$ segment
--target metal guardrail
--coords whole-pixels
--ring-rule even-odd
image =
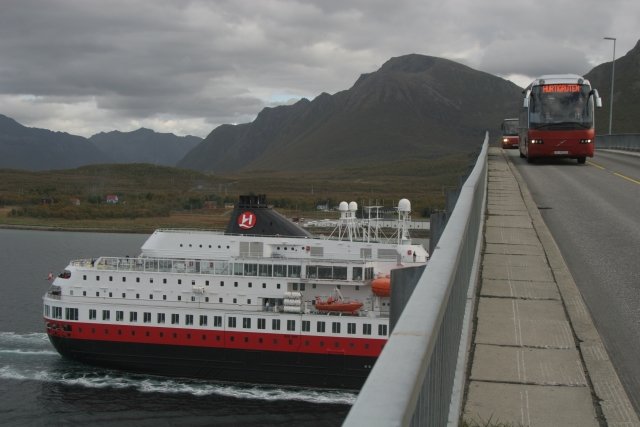
[[[470,284],[475,287],[481,243],[487,182],[487,164],[488,138],[487,133],[476,165],[463,186],[454,210],[431,258],[394,328],[390,337],[343,425],[349,427],[364,426],[444,426],[451,418],[456,425],[460,409],[462,388],[458,383],[466,360],[458,355],[467,352],[464,329]],[[391,284],[401,283],[403,273],[403,269],[394,271]],[[408,281],[416,270],[406,268]]]
[[[595,139],[596,149],[612,149],[632,151],[640,151],[640,134],[614,134],[610,135],[597,135]]]

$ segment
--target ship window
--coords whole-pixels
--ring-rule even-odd
[[[243,273],[243,263],[234,263],[233,266],[233,271],[234,275],[242,275]]]
[[[266,319],[262,318],[258,318],[257,321],[257,328],[260,329],[265,329],[266,327]]]
[[[151,321],[151,313],[149,312],[144,312],[143,315],[143,322],[146,323],[150,323]]]
[[[202,244],[199,244],[199,247],[202,248]]]
[[[171,314],[171,324],[179,324],[179,314]]]
[[[374,276],[374,271],[373,267],[367,267],[365,270],[365,280],[372,280]]]
[[[350,334],[355,334],[356,332],[356,324],[354,323],[348,323],[347,326],[347,333]]]
[[[234,317],[229,317],[228,320],[228,327],[233,328],[237,327],[236,326],[236,318]]]
[[[98,292],[96,292],[96,297],[99,297],[100,295],[100,293]]]
[[[360,286],[358,285],[357,286],[356,284],[355,289],[357,292],[360,288]]]
[[[124,319],[124,312],[119,310],[117,311],[116,312],[116,321],[123,321]]]
[[[304,283],[300,283],[300,291],[304,291],[306,286],[305,285]]]
[[[317,324],[317,332],[324,333],[325,331],[325,322],[323,321],[318,321]]]
[[[134,311],[130,312],[130,322],[137,322],[137,312],[132,312]]]
[[[367,323],[363,324],[363,335],[371,335],[371,324],[365,324]]]
[[[301,275],[301,266],[297,265],[288,265],[287,268],[287,276],[290,277],[295,277],[299,278]]]
[[[272,276],[272,265],[261,265],[263,264],[259,265],[259,276],[268,277]]]
[[[126,293],[122,293],[122,297],[123,299],[126,298]]]
[[[192,286],[195,286],[196,284],[195,280],[192,280],[191,283]]]
[[[157,316],[157,323],[160,324],[164,324],[165,322],[165,313],[158,313]]]
[[[110,320],[110,311],[108,310],[102,310],[102,320]]]
[[[153,294],[149,294],[149,299],[152,300],[153,298]]]
[[[113,276],[109,276],[109,281],[112,282],[113,280]]]
[[[233,298],[233,302],[234,304],[237,303],[237,298]]]
[[[140,294],[138,292],[136,295],[136,299],[139,299],[140,298]]]
[[[89,319],[91,320],[95,320],[97,316],[95,315],[97,314],[95,309],[89,309]]]
[[[274,265],[273,268],[273,276],[276,277],[286,277],[286,265]]]
[[[65,308],[65,319],[68,320],[78,320],[78,309],[76,308],[67,308],[69,307]]]
[[[178,279],[177,283],[180,284],[182,283],[182,280],[180,279]]]
[[[188,313],[185,317],[185,324],[188,325],[193,325],[193,315],[189,314]]]
[[[313,283],[312,285],[312,289],[316,289],[316,285],[317,287],[316,283]]]
[[[136,277],[136,283],[140,283],[140,278],[138,277]]]
[[[363,271],[362,267],[353,267],[352,272],[352,280],[362,280],[362,271]]]
[[[163,278],[163,284],[166,284],[167,283],[167,279],[165,278]]]
[[[251,299],[247,299],[247,304],[250,305],[251,303]]]
[[[272,330],[280,330],[280,319],[272,319]]]
[[[243,328],[250,329],[251,327],[251,318],[243,318]]]
[[[258,270],[258,265],[256,264],[251,264],[245,263],[244,266],[244,275],[247,276],[257,276]]]
[[[209,297],[205,297],[205,302],[209,302]]]
[[[332,322],[332,333],[340,333],[340,323],[338,322]]]
[[[295,331],[295,320],[287,320],[287,330],[290,331]]]
[[[385,324],[381,324],[379,325],[378,326],[378,335],[383,336],[387,336],[387,325]]]
[[[310,330],[310,321],[306,320],[303,320],[301,325],[303,333],[304,332],[309,332]]]
[[[189,244],[189,247],[192,247],[192,244]]]
[[[166,300],[167,298],[167,296],[165,295],[163,295],[163,300]]]
[[[248,288],[252,288],[252,282],[248,282]]]
[[[154,279],[152,278],[150,278],[149,281],[149,283],[154,283]]]
[[[126,282],[126,277],[123,276],[122,278],[122,282]]]
[[[183,247],[183,244],[182,243],[178,246]]]
[[[85,275],[83,275],[83,280],[87,280],[87,276]]]
[[[214,316],[214,327],[221,327],[222,325],[222,316]]]
[[[206,315],[200,315],[199,318],[199,325],[202,326],[207,326],[208,320],[206,319],[208,319]]]
[[[205,283],[206,286],[209,286],[209,280],[206,280]]]
[[[298,289],[298,285],[297,283],[293,283],[292,285],[292,289],[293,291],[297,291]]]
[[[195,302],[195,296],[191,296],[191,301],[194,302]]]
[[[220,286],[223,287],[224,287],[224,281],[220,281]]]
[[[276,286],[277,289],[280,289],[281,288],[281,284],[279,282]]]
[[[98,274],[96,277],[96,281],[100,281],[100,277]]]
[[[111,291],[110,293],[109,291],[109,297],[111,298],[113,296]]]
[[[60,307],[53,306],[52,309],[52,317],[56,319],[61,319],[62,317],[62,308]]]
[[[262,288],[265,289],[266,287],[266,283],[262,283]]]
[[[177,299],[179,301],[181,301],[181,296],[178,296]]]
[[[45,309],[44,312],[46,317],[49,317],[50,315],[50,307],[49,305],[45,305]]]
[[[238,287],[238,283],[236,280],[234,283],[234,287]]]
[[[83,296],[87,297],[86,296],[86,291],[83,291]]]
[[[223,298],[221,298],[223,297],[219,298],[219,303],[223,303]]]

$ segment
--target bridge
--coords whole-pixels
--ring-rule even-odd
[[[640,426],[638,416],[559,249],[514,161],[517,157],[497,148],[489,147],[487,136],[475,167],[460,191],[459,198],[426,268],[408,268],[395,270],[392,275],[393,288],[391,313],[392,331],[390,338],[345,421],[344,426],[457,426],[463,420],[466,425]],[[640,135],[597,137],[597,149],[640,150]]]

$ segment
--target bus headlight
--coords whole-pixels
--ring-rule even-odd
[[[593,142],[592,139],[581,139],[580,142],[580,144],[589,144]]]
[[[531,139],[530,142],[532,144],[543,144],[543,140],[541,139]]]
[[[508,139],[507,138],[503,138],[502,142],[505,143],[509,142],[508,141]]]

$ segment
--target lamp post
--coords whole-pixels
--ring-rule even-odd
[[[612,37],[605,37],[602,39],[609,40],[613,40],[613,56],[612,65],[611,84],[610,103],[609,126],[609,135],[613,134],[612,133],[612,123],[613,101],[614,85],[615,63],[615,54],[616,38]]]

